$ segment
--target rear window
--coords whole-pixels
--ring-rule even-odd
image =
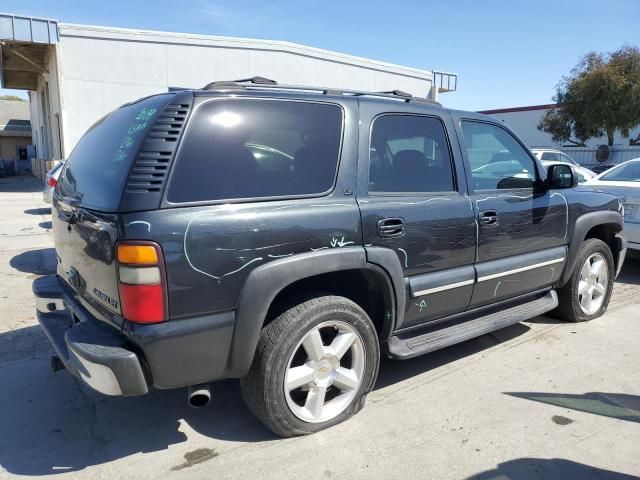
[[[342,133],[342,109],[336,105],[302,102],[263,100],[213,100],[202,105],[194,113],[182,142],[176,164],[173,169],[167,200],[176,203],[320,194],[330,191],[333,186],[337,169]]]
[[[132,162],[148,129],[159,113],[172,97],[168,95],[160,95],[121,107],[98,121],[85,133],[71,153],[67,161],[56,191],[59,195],[78,202],[84,206],[100,210],[116,210],[119,205],[124,184],[128,175]]]

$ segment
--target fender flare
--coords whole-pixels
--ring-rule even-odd
[[[623,219],[619,212],[611,211],[597,211],[584,214],[578,217],[575,221],[570,241],[568,247],[567,258],[563,272],[557,284],[558,288],[564,286],[569,280],[574,270],[576,263],[579,249],[589,230],[598,225],[614,225],[615,234],[623,230]]]
[[[397,311],[397,281],[393,281],[387,270],[376,264],[367,261],[367,254],[363,247],[344,247],[300,254],[272,261],[258,267],[251,271],[240,294],[235,317],[235,327],[227,367],[229,377],[238,378],[244,376],[250,368],[263,324],[271,304],[279,292],[289,285],[299,280],[326,273],[350,270],[368,270],[386,276],[390,296],[396,308],[392,315],[392,319]]]

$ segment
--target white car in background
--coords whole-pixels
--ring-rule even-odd
[[[43,200],[45,203],[52,204],[52,199],[53,191],[57,183],[60,174],[65,163],[60,162],[48,171],[46,175],[45,181],[45,185],[43,191]]]
[[[567,163],[576,166],[580,165],[572,158],[568,155],[558,150],[554,149],[539,148],[530,149],[537,159],[543,161],[551,161],[563,163]]]
[[[640,250],[640,158],[636,158],[622,163],[602,173],[585,183],[594,187],[601,191],[613,194],[619,197],[624,207],[624,234],[629,243],[628,248],[636,250]]]

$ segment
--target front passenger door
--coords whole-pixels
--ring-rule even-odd
[[[561,191],[548,190],[542,186],[538,165],[531,154],[509,130],[503,126],[482,120],[458,118],[456,123],[459,130],[467,168],[470,193],[479,227],[476,265],[477,279],[470,306],[477,307],[549,287],[559,279],[565,261],[568,230],[568,202]]]

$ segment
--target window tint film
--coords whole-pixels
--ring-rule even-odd
[[[438,118],[408,115],[384,115],[376,119],[373,124],[370,153],[369,192],[450,192],[455,190],[453,178],[452,162],[443,124]]]
[[[159,113],[173,97],[172,95],[160,95],[124,106],[107,115],[93,125],[84,135],[70,154],[56,189],[56,193],[87,207],[102,210],[116,210],[119,205],[123,188],[133,160],[148,130]]]
[[[287,101],[247,100],[216,101],[208,102],[196,110],[186,132],[172,176],[167,199],[174,203],[249,198],[318,194],[329,191],[333,187],[338,161],[342,131],[342,110],[334,105]]]
[[[502,128],[490,124],[463,120],[462,125],[465,146],[472,173],[473,182],[476,190],[526,188],[532,188],[536,177],[535,166],[533,160],[526,151],[515,139],[512,135]]]

